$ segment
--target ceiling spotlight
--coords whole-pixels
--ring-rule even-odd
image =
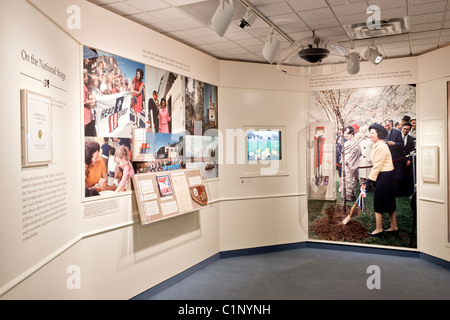
[[[360,64],[359,57],[360,59],[359,53],[355,52],[350,52],[346,57],[347,68],[347,72],[351,75],[353,75],[357,74],[360,70]]]
[[[246,26],[250,27],[254,22],[256,19],[256,17],[251,8],[247,8],[247,12],[246,14],[241,20],[240,26],[242,29],[246,27]]]
[[[280,41],[277,39],[275,34],[274,33],[274,28],[272,27],[270,32],[266,40],[262,53],[264,57],[268,62],[272,64],[273,61],[276,53],[280,45]]]
[[[225,3],[224,0],[220,0],[220,4],[216,11],[211,20],[213,26],[215,30],[219,36],[223,37],[231,23],[233,19],[234,15],[237,10],[233,5],[233,0],[229,0],[231,3]]]
[[[364,55],[364,58],[376,65],[379,64],[383,60],[383,56],[382,55],[378,50],[376,46],[372,44],[373,45],[370,45]]]

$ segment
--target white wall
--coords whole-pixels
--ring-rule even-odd
[[[306,94],[300,91],[304,84],[303,79],[281,74],[274,65],[251,64],[222,61],[220,65],[219,115],[221,132],[243,128],[243,125],[258,126],[286,126],[286,148],[282,152],[287,164],[287,175],[241,178],[242,164],[225,164],[220,167],[220,197],[223,201],[220,205],[220,247],[222,251],[303,241],[307,238],[307,222],[305,188],[302,183],[306,169],[306,158],[302,159],[304,142],[301,137],[305,134],[306,114]],[[237,143],[233,151],[225,148],[225,152],[233,152],[236,156],[239,152]]]
[[[448,191],[448,118],[447,106],[448,102],[447,89],[447,83],[450,79],[450,66],[446,62],[450,53],[450,47],[446,47],[439,50],[420,56],[418,60],[419,70],[418,102],[419,108],[418,121],[419,146],[435,145],[439,147],[439,183],[425,183],[420,178],[422,166],[421,161],[421,148],[418,149],[418,235],[420,251],[440,258],[449,261],[450,257],[449,230]],[[432,135],[421,129],[430,125],[435,125],[436,133]],[[442,130],[436,127],[442,124]]]
[[[5,205],[0,224],[2,244],[1,250],[0,295],[3,299],[128,299],[216,254],[219,250],[219,204],[215,202],[218,196],[218,181],[211,182],[208,186],[212,202],[210,206],[203,210],[143,227],[132,219],[137,212],[132,195],[120,196],[118,202],[119,214],[111,214],[83,220],[82,185],[83,167],[81,125],[82,60],[81,45],[87,44],[106,51],[213,84],[218,85],[218,60],[197,51],[84,1],[34,1],[34,5],[46,12],[47,18],[25,0],[19,0],[12,4],[1,2],[2,50],[6,64],[3,70],[7,76],[2,79],[2,91],[5,103],[0,107],[2,118],[1,132],[9,155],[2,164],[2,178],[9,181],[7,192],[1,192],[1,200]],[[64,94],[53,88],[47,93],[60,104],[54,112],[55,158],[50,167],[24,170],[20,168],[20,89],[25,88],[40,92],[46,90],[41,82],[22,76],[21,71],[42,79],[49,77],[51,83],[65,89]],[[22,178],[56,170],[64,171],[68,181],[68,215],[50,227],[42,228],[39,235],[27,242],[22,241],[22,205],[21,186]],[[63,84],[40,68],[22,59],[21,49],[65,70],[68,77]],[[66,24],[68,7],[74,3],[81,8],[81,29],[69,30]],[[71,266],[79,267],[81,284],[79,289],[71,290],[66,283],[74,273],[67,273]],[[98,29],[98,19],[102,19],[104,28],[115,29],[119,24],[121,33],[105,38],[103,33],[91,32]],[[149,48],[167,59],[157,63],[143,54],[144,48]],[[178,65],[173,66],[173,61],[186,61],[185,71]],[[121,46],[121,39],[127,44]],[[16,19],[23,16],[27,19]],[[103,199],[98,202],[110,201]]]
[[[80,210],[81,183],[79,179],[79,153],[73,150],[81,150],[79,112],[80,98],[80,76],[78,62],[80,46],[23,0],[10,3],[3,1],[0,4],[0,47],[3,64],[2,69],[3,76],[0,81],[2,101],[0,108],[0,133],[3,138],[2,147],[4,151],[1,168],[2,190],[0,194],[1,211],[0,220],[0,260],[0,293],[13,286],[52,259],[79,237],[81,225],[78,215]],[[47,117],[53,129],[52,142],[53,157],[51,165],[32,168],[21,168],[21,105],[20,92],[23,88],[52,98],[51,117]],[[46,184],[42,182],[53,180],[52,176],[58,175],[65,178],[66,185],[58,188],[58,194],[67,194],[58,198],[67,210],[63,210],[64,215],[54,220],[56,209],[49,207],[39,209],[38,201],[48,199],[57,193],[49,188],[57,183]],[[42,67],[47,64],[65,74],[64,79]],[[44,80],[48,80],[50,85],[44,87]]]

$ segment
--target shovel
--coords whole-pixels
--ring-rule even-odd
[[[328,186],[328,182],[329,180],[328,176],[324,176],[322,175],[323,153],[323,147],[325,139],[326,138],[322,135],[317,135],[313,138],[317,141],[316,147],[315,160],[315,176],[313,177],[313,181],[316,187],[324,186]],[[323,130],[323,127],[317,127],[316,130]]]
[[[362,208],[362,200],[365,196],[366,194],[363,192],[362,191],[354,204],[351,209],[350,214],[341,222],[345,225],[349,222],[355,211],[355,210],[359,203],[360,204],[360,208]]]

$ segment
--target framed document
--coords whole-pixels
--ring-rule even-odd
[[[421,176],[423,182],[439,183],[439,161],[438,146],[422,146],[422,171]]]
[[[28,167],[48,165],[52,162],[52,102],[51,98],[43,95],[26,90],[21,90],[21,105],[22,137],[22,167]]]

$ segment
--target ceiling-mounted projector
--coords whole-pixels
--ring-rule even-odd
[[[330,53],[330,51],[326,48],[327,46],[322,39],[314,36],[312,42],[313,43],[308,44],[307,47],[299,51],[298,54],[300,58],[310,63],[318,63],[322,62],[322,60],[328,57]]]
[[[313,31],[313,36],[304,38],[298,41],[293,42],[290,46],[281,53],[277,65],[277,69],[287,74],[302,76],[307,76],[326,75],[338,73],[346,70],[350,52],[343,46],[324,37],[318,37]],[[357,63],[360,62],[355,60],[351,62]],[[353,69],[357,72],[357,66]]]

